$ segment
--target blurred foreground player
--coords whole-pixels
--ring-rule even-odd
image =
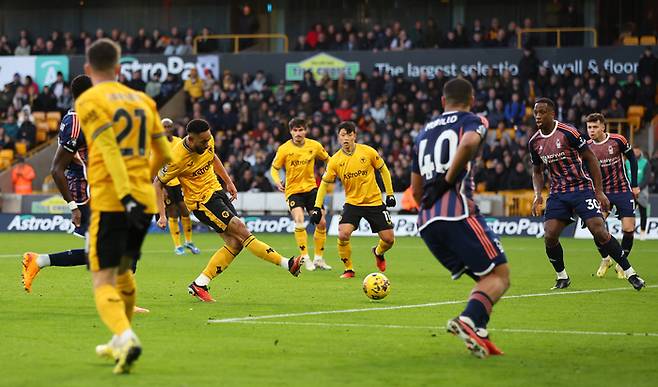
[[[128,373],[142,351],[140,341],[132,329],[131,323],[136,296],[136,286],[131,267],[141,254],[141,247],[156,209],[155,195],[151,181],[158,169],[171,158],[170,148],[154,101],[144,93],[135,91],[117,82],[116,77],[119,72],[120,47],[108,39],[99,39],[87,49],[85,71],[90,77],[94,86],[83,94],[75,103],[89,151],[88,173],[91,202],[91,216],[88,241],[88,259],[92,274],[96,306],[101,319],[113,334],[112,341],[97,348],[98,355],[112,358],[115,363],[114,374]],[[155,155],[150,163],[152,149]]]
[[[470,171],[470,163],[475,157],[486,134],[487,124],[485,120],[469,112],[474,100],[472,85],[464,79],[456,78],[446,83],[443,89],[442,103],[445,111],[440,117],[427,124],[424,130],[418,135],[414,149],[411,185],[416,202],[421,203],[418,222],[421,237],[432,253],[451,273],[453,279],[457,279],[463,274],[467,274],[476,281],[466,307],[460,315],[447,323],[447,331],[461,338],[470,352],[478,358],[503,354],[490,340],[486,327],[494,305],[510,287],[509,269],[501,243],[488,226],[476,207],[472,196],[474,184]]]
[[[635,289],[639,290],[645,286],[644,281],[636,274],[620,244],[606,229],[602,213],[609,211],[610,203],[603,189],[601,170],[598,160],[587,144],[587,140],[575,128],[555,120],[555,104],[549,98],[538,98],[534,106],[534,115],[538,130],[527,143],[533,166],[533,184],[535,196],[531,211],[534,216],[539,216],[543,204],[542,191],[544,187],[544,168],[548,168],[550,183],[550,194],[547,201],[544,215],[545,243],[546,253],[557,275],[556,283],[552,289],[564,289],[570,285],[570,279],[565,269],[563,251],[559,238],[564,228],[573,221],[573,213],[577,214],[585,223],[603,253],[611,257],[621,266],[627,279]],[[587,165],[589,175],[583,171],[583,162]]]

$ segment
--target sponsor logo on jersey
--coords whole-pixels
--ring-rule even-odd
[[[343,175],[343,180],[348,180],[357,177],[362,176],[366,176],[368,175],[368,171],[366,170],[358,170],[355,172],[348,172]]]

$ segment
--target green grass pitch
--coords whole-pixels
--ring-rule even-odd
[[[200,256],[175,256],[168,234],[148,236],[137,274],[138,305],[152,309],[150,314],[135,316],[133,326],[143,344],[144,353],[130,376],[113,376],[111,364],[95,357],[94,345],[108,341],[110,334],[95,313],[90,277],[84,268],[47,268],[35,280],[32,294],[25,294],[20,283],[20,255],[23,251],[52,252],[83,246],[81,240],[62,234],[0,234],[0,241],[0,386],[101,386],[300,385],[480,385],[523,386],[550,385],[655,386],[658,375],[658,241],[636,241],[630,261],[651,287],[638,292],[611,273],[603,280],[593,276],[600,258],[591,241],[563,240],[566,264],[573,283],[567,292],[549,291],[555,277],[544,253],[542,240],[531,238],[503,239],[513,275],[508,296],[531,295],[502,300],[495,308],[490,325],[493,340],[507,354],[482,360],[470,356],[460,341],[444,332],[445,321],[461,312],[464,301],[473,283],[467,277],[454,282],[417,238],[400,238],[388,256],[389,267],[386,273],[392,284],[390,297],[378,302],[367,299],[361,289],[361,279],[376,268],[369,251],[375,238],[353,238],[356,279],[338,279],[342,265],[335,257],[335,238],[328,238],[326,257],[335,270],[328,272],[303,272],[299,278],[244,251],[210,287],[218,302],[204,305],[187,294],[186,286],[195,278],[222,241],[215,234],[195,234],[195,241],[202,251]],[[259,235],[285,255],[296,253],[292,235]],[[286,314],[272,318],[209,324],[212,320]],[[311,312],[346,310],[351,312],[307,314]]]

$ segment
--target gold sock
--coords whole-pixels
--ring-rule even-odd
[[[233,260],[239,251],[238,252],[234,252],[226,246],[222,246],[219,250],[216,251],[209,261],[206,267],[203,272],[208,278],[212,279],[226,270]]]
[[[130,328],[130,323],[126,315],[124,304],[116,288],[111,285],[102,285],[94,290],[95,301],[98,313],[104,323],[114,335],[118,335]]]
[[[344,264],[346,270],[353,270],[351,255],[352,255],[352,251],[350,241],[342,241],[338,238],[338,253],[339,257]]]
[[[375,253],[378,255],[384,255],[393,245],[393,243],[388,244],[390,243],[385,242],[381,239],[380,238],[378,244],[375,249]]]
[[[125,313],[128,321],[132,321],[133,312],[136,301],[136,285],[132,271],[129,270],[124,273],[117,276],[116,285],[117,290],[119,295],[124,303],[125,307]]]
[[[304,256],[308,256],[307,241],[307,233],[305,228],[301,228],[295,227],[294,234],[295,239],[298,247],[300,251],[300,255]]]
[[[314,234],[314,255],[317,257],[321,257],[323,256],[326,239],[326,228],[322,228],[316,227]]]
[[[175,248],[177,248],[181,246],[180,239],[180,233],[179,229],[178,218],[169,217],[168,220],[169,229]]]
[[[181,217],[181,222],[184,234],[186,244],[192,242],[192,231],[191,220],[189,216],[185,217]]]
[[[253,254],[260,258],[270,262],[276,265],[281,265],[282,261],[287,259],[283,257],[271,247],[265,243],[255,238],[255,236],[251,235],[243,241],[243,247],[249,250]]]

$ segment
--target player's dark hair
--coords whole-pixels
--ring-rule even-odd
[[[350,121],[344,121],[340,123],[339,123],[337,127],[337,131],[340,132],[341,130],[345,130],[348,134],[357,132],[356,131],[356,125],[354,122]]]
[[[474,92],[472,86],[470,82],[462,78],[454,78],[447,82],[446,83],[443,88],[443,94],[446,100],[446,103],[452,105],[457,105],[470,106],[472,97]]]
[[[604,124],[606,123],[606,121],[605,116],[601,113],[590,113],[586,118],[586,122],[589,123],[600,122]]]
[[[88,89],[92,87],[92,83],[91,78],[86,75],[82,74],[77,76],[72,80],[71,85],[71,89],[72,95],[74,99],[78,99],[82,94],[84,92]]]
[[[108,71],[114,69],[119,61],[121,51],[119,46],[111,40],[106,38],[103,38],[96,41],[89,46],[86,53],[87,61],[91,66],[94,69],[98,71]]]
[[[553,101],[552,100],[548,98],[542,97],[543,98],[539,98],[535,101],[535,105],[542,103],[546,104],[554,113],[555,111],[555,105]]]
[[[308,123],[305,119],[299,118],[294,118],[289,121],[288,127],[290,131],[294,128],[303,127],[308,130]]]
[[[206,121],[202,119],[194,119],[190,121],[189,122],[186,127],[186,131],[189,135],[191,133],[198,134],[202,133],[211,129],[209,123]]]

